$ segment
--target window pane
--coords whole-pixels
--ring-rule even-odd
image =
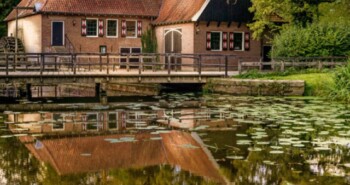
[[[117,21],[115,20],[108,20],[107,23],[107,36],[117,36]]]
[[[87,27],[87,36],[97,36],[97,20],[88,20],[86,21]]]
[[[126,21],[127,30],[125,31],[127,31],[126,36],[129,37],[136,37],[136,21]]]
[[[53,126],[53,130],[57,130],[64,129],[64,125],[63,116],[62,118],[61,114],[53,114],[53,119],[54,121]]]
[[[221,49],[220,45],[221,41],[221,33],[219,32],[211,32],[211,50],[219,50]]]
[[[132,53],[141,53],[141,48],[132,48],[131,54]]]
[[[234,33],[234,50],[243,50],[243,33]]]
[[[87,123],[86,128],[88,130],[97,130],[97,125],[98,127],[97,123],[98,125],[97,118],[97,114],[89,114],[91,115],[87,115],[87,121],[86,125]]]
[[[107,46],[100,46],[100,53],[106,53],[107,51]]]
[[[121,48],[120,51],[122,53],[130,53],[130,48]]]
[[[116,120],[117,114],[115,113],[109,113],[109,117],[108,124],[109,127],[107,128],[112,129],[116,129],[117,127],[117,118]]]

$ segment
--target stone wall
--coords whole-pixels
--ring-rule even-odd
[[[236,95],[262,96],[301,96],[304,94],[305,86],[305,82],[300,80],[261,80],[239,79],[211,79],[209,83],[207,83],[206,88],[210,91],[217,93],[226,93]]]

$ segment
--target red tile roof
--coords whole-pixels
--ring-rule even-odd
[[[195,137],[185,132],[173,131],[169,133],[164,133],[157,135],[152,135],[148,133],[137,134],[133,136],[121,134],[117,135],[86,137],[55,139],[49,139],[41,141],[43,147],[37,150],[33,143],[24,144],[38,160],[51,164],[60,175],[65,175],[75,173],[94,172],[105,169],[128,168],[138,168],[168,164],[172,166],[179,165],[184,170],[210,179],[221,183],[225,182],[225,178],[220,173],[217,165],[204,150],[203,146],[196,141]],[[135,142],[112,143],[108,142],[108,139],[123,137],[135,137]],[[24,143],[34,141],[27,136],[19,138]],[[161,137],[163,140],[151,140],[152,137]],[[88,157],[82,156],[82,154],[92,154]],[[188,145],[196,148],[184,147]]]
[[[155,24],[172,23],[191,21],[192,17],[198,12],[206,1],[207,0],[163,0],[163,1],[158,18],[154,21]]]
[[[34,7],[35,3],[42,3],[41,13],[57,13],[72,14],[95,15],[117,15],[140,16],[148,16],[157,17],[158,15],[162,0],[22,0],[18,6]],[[25,16],[34,15],[33,11],[25,10],[20,10],[19,16]],[[5,20],[14,20],[16,15],[14,10],[9,15]]]

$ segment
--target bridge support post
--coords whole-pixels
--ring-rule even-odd
[[[95,86],[95,97],[98,98],[100,97],[100,88],[101,84],[100,83],[96,83]]]
[[[33,99],[32,98],[31,84],[26,84],[26,91],[25,95],[26,93],[26,98],[29,100]]]
[[[108,104],[107,88],[107,83],[96,83],[95,88],[95,94],[96,98],[99,98],[101,104],[105,105]]]

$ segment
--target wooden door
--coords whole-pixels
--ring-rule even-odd
[[[177,29],[175,30],[171,30],[166,32],[165,37],[165,53],[180,54],[182,53],[182,36],[181,29]],[[170,57],[170,62],[168,56],[165,60],[166,61],[166,65],[168,65],[169,61],[171,64],[171,69],[180,70],[181,68],[181,58],[172,56],[171,59]]]
[[[64,26],[63,22],[52,22],[52,46],[63,46],[64,44]]]

